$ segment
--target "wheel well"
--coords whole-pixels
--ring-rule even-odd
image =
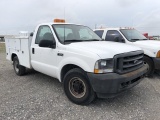
[[[143,55],[146,57],[147,57],[152,60],[154,66],[155,68],[155,62],[154,64],[153,58],[145,54]]]
[[[18,56],[17,55],[13,53],[11,57],[12,62],[14,58],[14,57]]]
[[[148,55],[145,54],[143,55],[150,58]]]
[[[144,54],[144,56],[149,58],[153,61],[152,57],[148,56],[149,55]]]
[[[83,69],[79,67],[79,66],[71,64],[67,64],[69,65],[66,65],[62,68],[61,73],[61,82],[63,82],[63,79],[66,73],[70,70],[74,68],[78,68]]]

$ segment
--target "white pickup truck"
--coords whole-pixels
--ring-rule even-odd
[[[142,48],[142,49],[144,52],[144,62],[148,67],[149,68],[146,74],[148,76],[152,76],[153,73],[155,69],[156,69],[160,70],[160,41],[157,41],[149,40],[145,37],[138,31],[136,29],[130,28],[105,28],[103,29],[95,29],[94,32],[100,37],[104,40],[106,41],[110,41],[123,43],[136,46]]]
[[[122,92],[138,84],[142,79],[147,70],[147,66],[143,65],[143,51],[138,47],[122,44],[114,43],[103,41],[89,28],[85,26],[81,25],[65,23],[45,23],[37,26],[34,33],[33,37],[25,38],[5,39],[7,56],[7,60],[13,61],[13,66],[16,74],[20,76],[25,74],[26,68],[33,69],[40,72],[53,77],[57,79],[64,84],[64,91],[67,97],[73,102],[77,104],[88,104],[94,100],[96,96],[102,98],[113,97]]]

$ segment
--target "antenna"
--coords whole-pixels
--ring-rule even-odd
[[[65,30],[66,32],[65,27],[65,23],[64,26],[64,45],[65,43]],[[64,21],[65,19],[65,6],[64,8]]]
[[[65,6],[64,8],[64,21],[65,19]]]

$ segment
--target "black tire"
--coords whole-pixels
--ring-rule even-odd
[[[21,76],[25,74],[26,68],[25,67],[20,65],[19,62],[18,57],[17,56],[13,58],[13,66],[15,73],[19,76]]]
[[[147,77],[151,77],[153,75],[154,71],[154,64],[151,58],[150,58],[146,56],[144,56],[144,65],[145,63],[148,67],[148,70],[146,74]]]
[[[84,71],[78,68],[75,68],[67,72],[64,78],[64,91],[69,100],[76,104],[83,105],[87,105],[92,102],[95,98],[96,95],[95,94],[88,80],[87,76]]]

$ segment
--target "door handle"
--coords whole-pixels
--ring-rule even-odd
[[[32,48],[32,54],[35,54],[35,50],[36,49]]]
[[[58,56],[63,56],[63,53],[57,53]]]

